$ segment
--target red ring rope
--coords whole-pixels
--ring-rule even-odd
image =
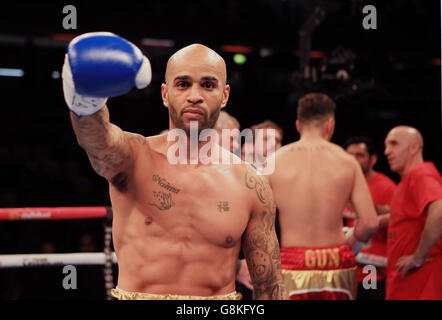
[[[0,220],[53,220],[76,219],[103,218],[107,217],[107,207],[43,207],[41,208],[0,208]]]

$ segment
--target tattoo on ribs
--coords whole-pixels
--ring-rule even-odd
[[[170,193],[166,193],[162,191],[153,191],[154,196],[158,203],[160,204],[150,202],[149,205],[153,206],[157,208],[162,211],[171,209],[175,204],[172,199],[172,194]]]

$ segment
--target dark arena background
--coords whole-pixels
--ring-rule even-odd
[[[404,124],[418,128],[425,138],[424,159],[435,163],[442,172],[441,121],[441,37],[440,3],[436,1],[406,0],[371,1],[351,0],[264,0],[246,1],[232,0],[216,1],[212,0],[186,1],[153,1],[95,2],[90,1],[54,2],[30,2],[10,1],[0,4],[0,81],[1,105],[0,128],[0,208],[110,206],[107,182],[93,171],[85,153],[77,144],[64,100],[60,73],[68,42],[77,35],[93,31],[111,31],[131,41],[141,48],[152,64],[153,81],[145,90],[134,89],[126,95],[111,99],[108,103],[112,122],[125,130],[149,136],[157,134],[168,127],[168,113],[161,100],[160,90],[168,57],[181,47],[194,43],[201,43],[215,49],[226,61],[231,94],[226,110],[238,119],[243,129],[270,118],[284,129],[283,145],[300,139],[295,127],[297,100],[307,92],[323,92],[329,94],[337,103],[336,128],[332,141],[340,146],[348,138],[355,135],[370,136],[375,142],[379,159],[376,169],[399,181],[399,177],[390,171],[383,152],[385,136],[393,126]],[[104,219],[47,221],[0,221],[0,255],[11,254],[91,252],[104,252]],[[0,268],[0,299],[106,299],[104,264],[78,267],[78,289],[64,290],[62,284],[64,275],[61,266],[32,266],[24,268]],[[371,4],[377,9],[377,29],[363,29],[363,7]],[[64,30],[63,24],[65,5],[74,5],[77,11],[77,29]],[[116,283],[118,268],[114,265],[112,278],[107,279]]]

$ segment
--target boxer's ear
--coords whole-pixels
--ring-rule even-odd
[[[412,154],[418,153],[420,150],[420,146],[418,142],[419,141],[414,140],[412,143],[411,141],[410,148],[412,152]]]
[[[324,133],[328,140],[329,140],[332,138],[334,131],[335,126],[335,122],[334,117],[330,117],[326,122],[323,130],[325,131]]]
[[[301,134],[301,126],[299,120],[296,120],[296,128],[298,133]]]
[[[164,82],[161,86],[161,93],[163,104],[165,107],[169,107],[168,100],[168,95],[167,86]]]
[[[225,107],[229,98],[230,92],[230,86],[227,84],[224,89],[223,92],[223,96],[221,104],[221,109]]]
[[[328,127],[330,135],[331,136],[333,135],[335,127],[335,119],[334,117],[330,117],[330,119],[328,121],[328,126],[330,127]]]

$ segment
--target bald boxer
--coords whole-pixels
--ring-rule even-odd
[[[167,151],[175,141],[168,141],[168,135],[146,137],[124,131],[109,121],[109,111],[105,104],[107,97],[125,93],[134,84],[139,88],[149,83],[150,78],[143,74],[148,66],[137,48],[120,37],[102,33],[84,35],[70,44],[64,68],[63,78],[66,103],[71,110],[71,120],[79,144],[86,152],[94,170],[108,181],[113,211],[113,242],[118,261],[118,287],[111,292],[117,299],[240,299],[240,294],[235,292],[235,267],[241,244],[250,270],[256,299],[281,299],[286,296],[281,274],[279,247],[274,228],[275,206],[271,190],[249,165],[201,164],[171,164],[168,160]],[[230,88],[226,81],[226,66],[224,61],[214,50],[199,44],[193,44],[178,51],[168,59],[165,80],[161,87],[162,100],[169,113],[169,133],[181,129],[186,135],[188,146],[192,143],[189,135],[191,126],[198,125],[198,131],[214,128],[221,109],[227,104]],[[227,151],[216,145],[220,157]],[[198,142],[198,150],[210,142]]]
[[[385,140],[385,151],[391,170],[397,173],[402,177],[392,200],[390,210],[391,210],[388,231],[387,256],[388,256],[386,298],[390,300],[407,299],[414,300],[427,299],[442,300],[442,180],[440,174],[432,162],[425,162],[423,158],[423,136],[417,129],[407,126],[399,126],[392,129],[388,134]]]
[[[330,142],[334,129],[335,123],[334,115],[336,105],[327,95],[320,93],[310,93],[300,99],[298,105],[298,117],[296,127],[301,136],[299,141],[284,146],[275,153],[275,171],[269,178],[279,212],[281,239],[281,259],[283,276],[291,299],[355,299],[357,286],[356,277],[355,251],[361,250],[361,243],[366,241],[377,231],[378,223],[372,199],[359,163],[341,148]],[[343,232],[342,212],[350,199],[358,212],[358,220],[353,231],[347,237]]]

